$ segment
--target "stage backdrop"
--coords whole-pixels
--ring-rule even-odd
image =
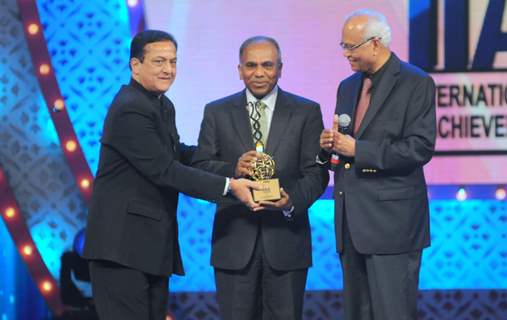
[[[436,96],[438,121],[437,155],[425,169],[429,184],[447,184],[506,183],[507,170],[503,169],[507,158],[507,81],[504,73],[507,68],[507,15],[504,1],[421,0],[339,1],[330,0],[308,1],[282,1],[262,0],[232,4],[226,0],[207,1],[147,0],[145,4],[148,26],[173,33],[179,42],[178,80],[168,94],[176,103],[178,124],[184,141],[196,142],[203,108],[207,102],[243,89],[237,70],[239,45],[248,37],[261,34],[274,37],[280,43],[284,64],[280,86],[285,89],[302,95],[321,103],[325,125],[330,127],[334,111],[337,84],[352,73],[338,45],[341,39],[341,27],[347,13],[360,8],[375,9],[384,12],[392,27],[392,49],[401,59],[413,62],[431,73],[437,84]]]
[[[179,75],[168,96],[176,102],[178,127],[184,142],[196,142],[204,103],[243,89],[237,73],[238,49],[243,39],[261,33],[275,37],[281,43],[284,65],[281,87],[321,102],[326,125],[330,127],[338,82],[351,74],[338,46],[344,14],[353,10],[368,7],[385,12],[393,28],[392,50],[401,58],[425,67],[436,79],[439,123],[438,154],[427,167],[429,182],[434,185],[448,183],[506,183],[505,152],[505,60],[507,23],[505,1],[379,1],[304,1],[260,0],[255,2],[214,0],[146,1],[148,27],[164,29],[176,35],[179,42]],[[71,250],[75,234],[85,226],[87,211],[60,148],[59,141],[36,79],[24,36],[16,0],[1,1],[0,22],[0,162],[8,176],[11,187],[36,244],[53,276],[59,278],[61,253]],[[72,122],[92,172],[96,171],[102,124],[109,104],[118,88],[129,80],[128,51],[130,37],[126,0],[94,1],[41,0],[37,2],[53,67]],[[507,288],[507,205],[505,200],[493,200],[493,192],[463,201],[453,199],[457,186],[439,186],[431,190],[432,247],[425,250],[421,274],[421,289],[458,289],[481,290]],[[187,276],[171,278],[171,291],[181,293],[181,302],[186,299],[186,292],[214,291],[213,271],[209,264],[210,237],[214,205],[182,195],[178,214],[181,242]],[[342,289],[341,272],[334,246],[333,203],[329,196],[315,203],[310,212],[314,265],[310,270],[307,287],[309,291]],[[18,293],[18,273],[14,278],[12,270],[26,273],[21,259],[14,259],[17,249],[1,225],[0,230],[0,257],[0,284],[0,318],[11,319],[10,312],[17,304],[21,310],[26,304],[16,296],[32,297]],[[444,309],[448,310],[447,300],[435,295]],[[497,309],[481,302],[482,309]],[[496,296],[490,295],[487,299],[497,304]],[[88,283],[81,286],[89,294]],[[467,302],[454,295],[450,299]]]

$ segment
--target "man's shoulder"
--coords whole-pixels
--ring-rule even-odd
[[[340,82],[340,86],[342,87],[346,87],[353,84],[357,81],[360,81],[362,76],[360,72],[355,72]]]
[[[429,74],[420,68],[414,65],[407,62],[403,61],[400,60],[400,73],[408,77],[421,78],[429,78],[430,76]]]
[[[112,100],[110,109],[120,111],[129,111],[131,108],[142,113],[142,110],[150,111],[149,104],[151,103],[149,99],[136,89],[129,85],[123,85]]]
[[[280,94],[285,94],[288,99],[292,100],[297,103],[301,104],[310,105],[318,105],[318,103],[308,98],[289,92],[280,90],[279,93]]]
[[[222,108],[226,108],[234,106],[240,104],[245,99],[245,95],[244,91],[241,91],[218,99],[212,101],[206,104],[207,109],[208,108],[215,108],[213,109]]]

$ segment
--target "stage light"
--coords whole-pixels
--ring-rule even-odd
[[[498,200],[505,200],[507,196],[507,193],[504,187],[498,187],[495,193],[495,198]]]
[[[28,25],[27,29],[29,34],[32,35],[36,35],[39,31],[39,25],[35,23],[32,23]]]
[[[22,251],[25,256],[31,256],[33,252],[33,249],[31,245],[25,245],[24,247],[23,245]]]
[[[84,178],[80,181],[80,185],[82,189],[88,189],[90,186],[90,180],[86,178]]]
[[[48,64],[44,63],[39,66],[39,71],[41,75],[45,75],[49,74],[50,70],[50,66]]]
[[[66,150],[70,152],[74,152],[77,148],[77,143],[73,140],[68,140],[65,145]]]
[[[468,196],[466,190],[462,187],[460,187],[457,192],[456,194],[456,198],[458,201],[462,201],[466,200]]]
[[[127,3],[129,7],[134,7],[138,5],[138,0],[127,0]]]
[[[64,101],[61,99],[56,99],[54,102],[54,107],[53,111],[57,112],[63,110],[64,108]]]
[[[41,286],[43,293],[47,293],[51,292],[53,288],[53,284],[50,281],[46,280],[41,283]]]
[[[5,216],[10,219],[13,218],[16,214],[16,210],[12,207],[8,207],[10,208],[7,208],[5,212]]]

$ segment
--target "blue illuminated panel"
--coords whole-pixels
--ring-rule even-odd
[[[128,67],[129,56],[130,34],[127,8],[124,0],[103,1],[99,0],[79,1],[55,0],[57,1],[37,1],[40,18],[44,26],[44,35],[61,92],[65,99],[69,116],[86,158],[93,174],[95,174],[98,163],[98,156],[103,122],[110,103],[122,84],[128,83],[130,76],[130,71]]]
[[[420,279],[420,289],[507,289],[507,201],[489,200],[432,200],[430,205],[431,213],[431,232],[432,246],[424,250]],[[181,196],[179,211],[180,240],[186,274],[184,277],[172,276],[170,287],[172,291],[215,291],[212,268],[209,264],[210,254],[211,229],[213,224],[214,204]],[[318,200],[310,209],[310,218],[312,230],[313,266],[308,273],[307,290],[342,290],[342,275],[338,257],[335,250],[334,227],[333,217],[334,213],[333,200]],[[449,191],[450,196],[458,189],[454,185],[453,192]]]
[[[50,312],[37,287],[34,285],[24,262],[21,258],[2,219],[0,219],[0,320],[6,320],[29,319],[50,319]]]

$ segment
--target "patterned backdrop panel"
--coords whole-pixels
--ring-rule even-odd
[[[507,290],[444,290],[440,291],[428,290],[421,290],[418,296],[418,320],[507,320]],[[182,320],[220,320],[215,293],[172,293],[170,297],[170,309],[175,319]],[[344,319],[343,310],[343,296],[341,292],[333,291],[307,291],[305,295],[303,313],[303,320],[339,320]]]
[[[507,202],[492,200],[469,200],[462,202],[450,200],[433,200],[431,204],[431,228],[432,246],[424,251],[421,278],[421,288],[431,289],[474,288],[478,289],[499,288],[507,289]]]
[[[34,76],[15,0],[1,0],[0,20],[0,163],[4,166],[16,197],[28,222],[33,236],[51,272],[57,277],[62,252],[70,249],[74,234],[85,225],[86,209],[73,182],[73,178],[64,160],[54,128]],[[58,80],[69,107],[69,112],[92,170],[96,169],[99,138],[104,115],[111,99],[121,83],[128,81],[128,23],[124,1],[53,1],[38,1],[40,12]],[[432,246],[424,251],[420,288],[427,289],[469,288],[482,289],[507,288],[507,222],[506,201],[486,200],[470,200],[462,202],[450,200],[432,200],[431,205],[431,224]],[[211,230],[213,220],[214,204],[181,196],[179,210],[180,238],[187,276],[171,278],[172,291],[214,291],[213,271],[209,265]],[[340,264],[334,248],[333,200],[319,200],[310,210],[314,265],[309,271],[307,290],[337,290],[342,288]]]
[[[43,259],[54,276],[58,276],[61,252],[71,248],[75,233],[85,225],[86,210],[60,148],[58,139],[36,79],[21,24],[16,0],[2,0],[1,4],[0,17],[0,92],[0,163],[4,168],[13,191]]]
[[[424,251],[420,277],[420,289],[489,289],[498,288],[507,289],[507,201],[487,200],[470,200],[463,202],[451,200],[433,200],[430,205],[431,215],[431,231],[432,245]],[[171,291],[215,291],[212,267],[209,267],[211,234],[214,204],[181,196],[178,217],[179,221],[181,246],[186,273],[185,277],[171,277]],[[343,287],[341,268],[335,248],[335,239],[333,217],[334,200],[319,200],[311,208],[309,213],[312,231],[313,266],[308,273],[307,290],[338,290]]]
[[[128,13],[125,0],[45,0],[37,1],[40,17],[44,27],[44,33],[59,86],[67,104],[69,115],[92,172],[94,175],[98,164],[99,140],[101,136],[103,121],[110,103],[122,84],[128,83],[130,76],[128,65],[129,56],[130,36]]]
[[[181,196],[178,209],[179,236],[186,276],[182,277],[176,276],[171,277],[170,291],[215,291],[213,270],[210,264],[211,234],[214,216],[215,205],[205,201],[193,199],[186,196]],[[320,200],[313,205],[310,211],[310,216],[312,232],[313,266],[309,271],[307,286],[307,290],[337,289],[342,287],[341,271],[337,254],[335,252],[333,213],[333,200]]]

